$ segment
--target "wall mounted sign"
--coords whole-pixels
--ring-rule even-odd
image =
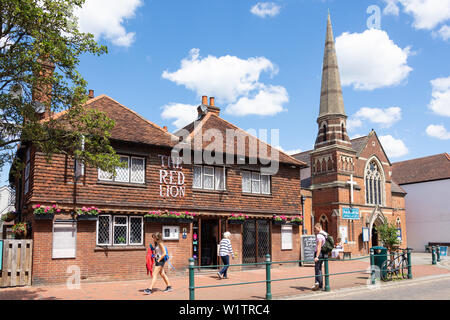
[[[185,197],[185,176],[182,170],[182,157],[173,157],[165,155],[158,155],[161,162],[160,177],[160,197],[170,197],[174,198],[181,197]]]
[[[364,227],[363,226],[362,231],[363,242],[369,242],[369,228]]]
[[[185,239],[187,238],[187,228],[183,228],[182,231],[182,238]]]
[[[351,208],[346,207],[342,208],[342,219],[351,220],[358,220],[360,219],[359,208]]]
[[[401,228],[397,228],[397,236],[398,240],[402,241],[402,235]]]

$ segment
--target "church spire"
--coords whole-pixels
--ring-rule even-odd
[[[341,115],[346,117],[345,113],[342,90],[341,85],[334,40],[330,14],[328,14],[327,29],[323,65],[322,78],[319,119],[328,115]]]

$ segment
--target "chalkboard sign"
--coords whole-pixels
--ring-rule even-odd
[[[316,241],[316,236],[314,235],[302,235],[301,238],[301,260],[311,260],[309,261],[300,263],[303,265],[307,265],[314,264],[315,253]]]

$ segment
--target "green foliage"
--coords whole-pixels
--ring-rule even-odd
[[[14,158],[17,145],[36,145],[50,161],[53,154],[60,153],[78,157],[88,165],[99,167],[106,171],[113,172],[115,166],[121,166],[119,159],[109,143],[110,131],[114,126],[114,122],[101,112],[84,108],[83,104],[87,101],[86,82],[77,70],[81,54],[93,54],[98,56],[107,52],[107,48],[96,43],[92,34],[80,33],[77,20],[73,13],[74,8],[81,7],[85,0],[1,0],[0,5],[0,171],[5,163],[14,161],[15,171],[20,172],[23,167],[20,160]],[[66,111],[62,119],[43,121],[37,116],[33,101],[38,99],[42,102],[51,114]],[[19,84],[23,90],[23,95],[12,94]],[[84,138],[84,151],[81,150],[81,143]]]
[[[388,250],[391,251],[400,244],[400,242],[397,235],[397,227],[393,224],[389,224],[388,223],[375,227],[378,233],[379,239]]]

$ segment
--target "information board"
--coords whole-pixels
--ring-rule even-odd
[[[311,260],[309,261],[300,263],[303,265],[314,265],[315,252],[316,242],[316,236],[314,235],[302,235],[301,238],[301,260]]]
[[[359,220],[360,218],[359,212],[359,208],[351,208],[345,207],[343,208],[342,209],[342,219],[351,220]]]
[[[364,227],[362,228],[363,242],[369,242],[369,228]]]

